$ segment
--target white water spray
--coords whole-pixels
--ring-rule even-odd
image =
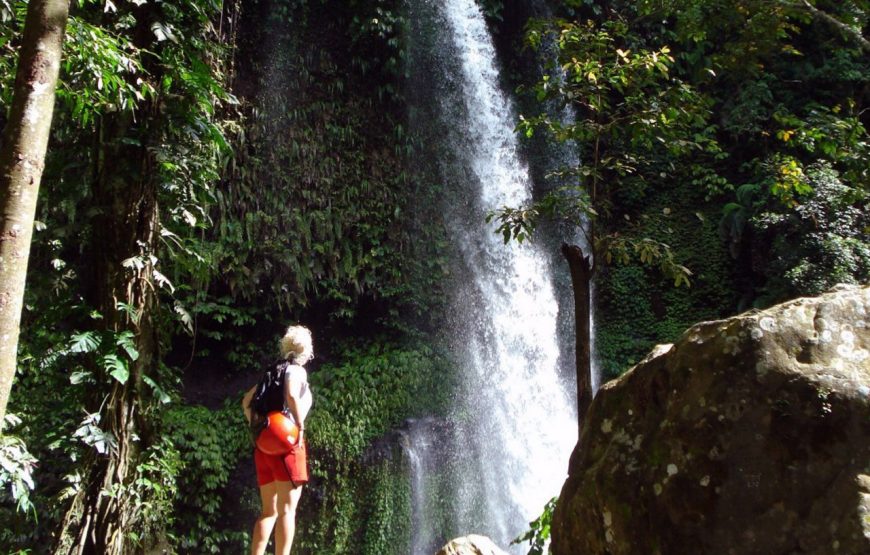
[[[557,303],[554,295],[548,258],[535,245],[504,242],[485,221],[486,214],[503,206],[519,206],[531,201],[531,185],[526,166],[520,161],[514,128],[516,114],[500,87],[494,47],[480,10],[473,0],[444,0],[430,3],[422,0],[412,7],[412,19],[420,18],[428,29],[441,31],[435,40],[436,98],[445,147],[441,170],[450,192],[446,217],[455,243],[461,253],[459,288],[455,310],[456,349],[464,381],[452,419],[456,424],[453,506],[456,527],[463,533],[483,533],[505,546],[528,527],[528,522],[539,515],[546,501],[558,494],[566,476],[568,457],[577,440],[576,408],[558,373]]]
[[[557,177],[560,172],[579,167],[581,163],[577,146],[573,139],[562,143],[550,143],[546,158],[547,186],[553,188],[578,184],[575,178]],[[551,32],[545,34],[542,39],[541,51],[545,59],[538,69],[543,73],[547,74],[552,82],[562,86],[567,76],[559,61],[559,53],[556,34]],[[570,314],[562,315],[562,334],[566,326],[570,329],[571,345],[576,339],[573,310],[573,293],[567,268],[562,277],[560,305],[564,307],[571,306]],[[591,255],[592,250],[587,233],[589,228],[589,222],[585,217],[580,229],[574,228],[564,230],[560,233],[568,243],[572,243],[580,247],[585,255]],[[595,326],[593,309],[589,313],[590,347],[592,358],[590,372],[590,386],[593,397],[598,391],[601,381],[601,374],[595,355]],[[558,120],[565,128],[574,125],[576,121],[576,113],[572,105],[564,105],[554,102],[544,107],[550,117]],[[540,1],[535,3],[540,17],[552,19],[552,14],[545,2]],[[590,300],[593,308],[595,304],[595,293],[594,284],[590,284]]]

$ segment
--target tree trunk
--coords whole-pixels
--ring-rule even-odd
[[[96,223],[100,248],[94,249],[92,302],[103,316],[107,329],[114,332],[133,331],[139,356],[130,366],[129,378],[122,384],[103,371],[100,382],[111,384],[108,394],[104,388],[94,392],[90,409],[95,412],[103,405],[101,428],[114,436],[118,445],[105,456],[92,451],[87,465],[83,486],[67,512],[54,553],[68,555],[119,555],[132,552],[128,532],[140,531],[137,526],[141,508],[129,491],[133,485],[143,449],[150,444],[151,437],[142,413],[148,397],[143,387],[143,377],[153,373],[157,358],[157,345],[153,320],[157,304],[153,275],[159,223],[155,183],[150,166],[152,158],[147,146],[131,145],[121,140],[133,132],[132,114],[111,117],[103,131],[104,143],[93,203],[99,207],[101,215]],[[141,145],[149,145],[147,137],[139,137]],[[137,258],[142,264],[123,263]],[[126,306],[125,310],[118,310],[119,302]]]
[[[56,86],[69,7],[69,0],[31,0],[28,6],[12,104],[0,154],[0,259],[0,433],[17,365],[17,351],[26,275],[39,186],[41,181],[53,112]]]
[[[568,263],[571,275],[575,304],[576,356],[577,388],[578,427],[582,422],[593,398],[591,376],[591,329],[590,324],[591,294],[590,290],[592,271],[592,267],[590,257],[583,254],[582,249],[575,245],[563,244],[561,251]]]

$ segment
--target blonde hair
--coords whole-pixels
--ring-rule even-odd
[[[289,327],[279,342],[280,352],[282,357],[294,363],[300,365],[304,364],[313,358],[313,351],[312,336],[310,330],[303,326],[295,325]]]

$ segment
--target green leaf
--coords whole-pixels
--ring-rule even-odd
[[[74,334],[71,339],[69,350],[75,353],[88,353],[93,352],[100,346],[100,337],[93,332],[85,332],[78,334]]]
[[[171,397],[161,388],[158,385],[153,379],[148,376],[144,376],[143,381],[153,389],[156,397],[161,404],[166,404],[171,402]]]
[[[92,373],[88,371],[75,371],[70,377],[70,383],[74,385],[87,382],[88,383],[93,383],[93,378]]]
[[[138,256],[134,256],[136,257],[131,257],[122,261],[122,266],[126,268],[132,269],[136,271],[141,271],[144,267],[144,260]]]
[[[109,374],[119,382],[125,384],[129,378],[129,370],[127,362],[115,355],[105,355],[102,360],[104,367],[109,370]]]
[[[139,311],[134,307],[127,303],[121,302],[116,303],[116,309],[126,314],[130,319],[134,323],[138,323],[140,315]]]
[[[733,212],[740,210],[744,208],[741,204],[730,202],[725,205],[722,210],[723,214],[726,215],[730,214]]]
[[[152,273],[159,287],[164,287],[169,289],[170,293],[175,293],[175,287],[167,277],[163,274],[155,269]]]
[[[135,346],[135,336],[133,332],[129,331],[125,331],[118,335],[116,341],[116,345],[123,348],[126,352],[130,359],[134,361],[138,359],[139,355],[138,351]]]
[[[159,43],[165,40],[170,40],[171,42],[178,43],[178,41],[170,25],[157,21],[156,21],[151,24],[151,29]]]
[[[194,335],[194,323],[193,318],[189,312],[177,301],[174,306],[174,312],[178,315],[184,329],[190,336]]]

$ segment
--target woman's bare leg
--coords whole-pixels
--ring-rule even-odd
[[[301,494],[303,486],[294,488],[291,482],[277,482],[277,488],[278,520],[275,534],[276,540],[276,546],[275,555],[290,555],[291,548],[295,533],[295,522],[296,510]]]
[[[272,482],[260,487],[262,507],[261,513],[254,525],[251,550],[251,555],[264,555],[274,526],[278,515],[277,496],[278,489],[277,484],[282,484],[277,482]]]

